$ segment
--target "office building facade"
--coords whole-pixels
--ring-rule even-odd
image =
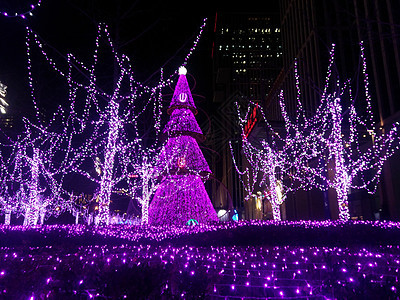
[[[215,108],[211,118],[211,135],[208,141],[209,147],[215,150],[215,154],[212,159],[212,171],[215,177],[212,188],[212,197],[215,207],[232,212],[236,208],[240,218],[248,218],[245,212],[244,193],[242,184],[234,166],[231,155],[230,142],[239,167],[243,165],[241,154],[241,138],[236,111],[236,101],[244,110],[251,102],[263,104],[277,76],[282,68],[282,49],[280,37],[279,15],[278,11],[272,12],[252,14],[246,13],[217,13],[215,17],[214,30],[214,38],[212,47],[213,69],[213,103]]]

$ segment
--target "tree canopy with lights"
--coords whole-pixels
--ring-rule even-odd
[[[31,215],[25,223],[29,225],[36,224],[39,211],[44,211],[48,214],[55,215],[66,210],[73,198],[71,187],[66,185],[64,179],[68,178],[68,182],[83,183],[85,178],[97,185],[93,199],[98,202],[97,224],[109,224],[111,194],[115,192],[128,191],[131,175],[142,176],[140,183],[147,185],[154,182],[147,174],[151,155],[156,148],[151,151],[143,144],[143,134],[138,124],[140,118],[145,118],[147,123],[152,122],[157,135],[160,131],[161,113],[161,90],[172,82],[174,73],[164,79],[163,72],[159,82],[151,87],[135,80],[129,57],[116,51],[106,25],[99,24],[92,61],[84,63],[71,53],[64,55],[46,43],[31,29],[27,28],[28,81],[34,108],[34,118],[25,118],[25,131],[15,140],[8,139],[8,148],[9,160],[2,157],[1,180],[18,183],[17,193],[3,186],[1,199],[3,211],[9,211],[7,203],[15,201],[23,208],[26,216]],[[66,87],[67,101],[66,109],[59,108],[52,118],[45,118],[40,106],[41,96],[36,79],[38,67],[42,68],[47,65],[48,69],[61,79]],[[204,20],[199,33],[183,62],[186,63],[196,47],[204,28],[206,20]],[[141,187],[150,191],[143,194],[147,200],[139,201],[142,206],[146,203],[154,189]],[[45,64],[32,61],[38,55],[45,59]],[[108,71],[112,80],[105,82],[103,74]],[[153,107],[152,119],[148,118],[148,111]],[[54,214],[50,207],[55,207]],[[104,55],[109,55],[105,60]]]
[[[350,81],[341,82],[338,75],[333,77],[332,67],[334,63],[334,45],[332,50],[324,89],[318,106],[313,116],[307,117],[302,104],[302,97],[300,87],[300,79],[297,68],[297,62],[295,62],[296,96],[297,107],[294,120],[291,119],[285,103],[284,92],[280,92],[280,102],[282,114],[285,124],[285,133],[283,137],[272,128],[264,116],[267,127],[272,133],[272,140],[263,140],[260,147],[254,147],[243,133],[243,151],[250,165],[245,171],[237,170],[245,177],[243,181],[245,188],[249,194],[253,193],[255,187],[267,185],[267,198],[271,203],[274,213],[274,219],[280,220],[278,208],[284,197],[279,196],[298,189],[308,189],[317,188],[324,190],[331,188],[336,191],[339,215],[340,220],[345,221],[350,219],[348,199],[349,189],[365,189],[371,193],[375,193],[384,162],[399,148],[398,124],[393,124],[390,128],[377,130],[373,113],[363,44],[361,42],[361,54],[364,95],[361,99],[354,99]],[[366,106],[366,116],[356,113],[356,106]],[[240,122],[243,132],[248,113]],[[365,136],[371,136],[372,141],[365,141]],[[345,103],[349,103],[348,108],[344,109]]]

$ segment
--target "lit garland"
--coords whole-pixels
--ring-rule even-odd
[[[21,12],[11,12],[3,10],[4,11],[0,11],[0,15],[7,17],[12,17],[10,18],[16,17],[23,18],[21,19],[26,19],[27,16],[33,16],[33,12],[38,6],[39,8],[43,0],[39,0],[35,2],[37,3],[29,5],[29,9],[25,10]]]

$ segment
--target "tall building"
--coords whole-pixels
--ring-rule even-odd
[[[395,1],[345,0],[280,0],[281,24],[284,68],[276,81],[275,91],[283,89],[289,110],[294,114],[296,103],[296,90],[293,72],[294,61],[297,57],[301,80],[300,85],[302,92],[303,106],[309,116],[315,112],[324,85],[331,44],[335,44],[336,73],[341,79],[356,78],[360,71],[359,41],[364,41],[371,93],[377,118],[377,127],[384,129],[400,119],[400,103],[397,99],[400,93],[400,26],[400,3]],[[385,162],[382,178],[377,195],[371,196],[362,191],[351,190],[349,195],[350,209],[353,216],[372,219],[380,214],[387,218],[398,219],[400,215],[400,171],[399,154]],[[327,193],[315,195],[311,192],[298,193],[286,201],[287,218],[296,219],[318,219],[328,215],[333,218],[337,218],[337,209],[333,190]],[[270,93],[266,105],[269,109],[269,113],[274,114],[278,109],[276,93]]]
[[[244,217],[243,188],[233,164],[229,144],[231,140],[233,150],[239,159],[238,163],[241,165],[240,156],[241,151],[240,134],[237,119],[235,101],[245,107],[250,101],[264,103],[269,91],[282,67],[282,48],[280,39],[279,12],[276,8],[276,11],[270,10],[266,13],[216,13],[214,22],[214,39],[212,47],[213,69],[213,101],[215,108],[211,118],[211,136],[208,140],[209,147],[216,151],[212,163],[212,172],[216,179],[212,184],[212,198],[216,207],[227,211],[237,209],[240,217]]]
[[[0,82],[0,129],[4,132],[8,134],[12,134],[16,132],[17,127],[18,123],[16,120],[18,115],[17,112],[15,105],[10,105],[10,101],[7,96],[7,86],[4,84]]]
[[[282,47],[280,41],[280,31],[278,15],[242,14],[244,13],[226,13],[216,15],[215,32],[215,42],[212,51],[213,51],[215,79],[214,98],[214,102],[223,102],[227,97],[237,92],[252,101],[260,101],[265,98],[281,67]]]

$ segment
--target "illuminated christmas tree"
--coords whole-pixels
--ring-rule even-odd
[[[195,118],[197,111],[186,77],[186,69],[182,66],[179,70],[179,77],[168,112],[170,119],[164,129],[164,133],[168,138],[158,157],[155,168],[155,173],[159,175],[162,179],[149,208],[149,223],[155,225],[169,224],[182,225],[186,224],[191,220],[195,220],[202,223],[218,220],[217,215],[214,209],[204,186],[203,180],[207,179],[211,172],[207,163],[199,147],[198,143],[204,139],[202,132]]]
[[[138,125],[143,117],[147,126],[150,121],[146,109],[153,106],[154,127],[158,136],[160,130],[161,90],[172,82],[172,76],[164,76],[161,70],[161,78],[156,86],[148,86],[137,81],[133,76],[132,65],[128,56],[118,53],[110,36],[107,25],[99,23],[92,62],[83,62],[71,53],[65,56],[59,52],[67,65],[59,65],[54,62],[61,59],[49,56],[52,52],[33,30],[27,27],[27,41],[28,75],[29,85],[37,119],[31,126],[44,132],[38,138],[43,139],[53,135],[45,134],[46,128],[42,127],[41,113],[37,96],[38,90],[35,85],[34,72],[37,67],[32,62],[34,48],[44,57],[52,72],[54,71],[64,79],[68,86],[68,99],[70,106],[61,115],[65,115],[64,133],[59,135],[64,144],[60,145],[56,143],[47,151],[39,149],[39,155],[34,155],[33,146],[27,144],[29,154],[21,153],[27,168],[30,172],[24,172],[26,176],[32,174],[33,180],[28,181],[30,185],[19,192],[21,198],[32,199],[29,205],[38,202],[37,197],[41,187],[37,174],[37,167],[44,169],[39,163],[52,163],[42,159],[44,154],[64,151],[65,159],[61,162],[66,166],[53,172],[49,171],[45,175],[69,176],[77,176],[78,188],[85,187],[79,180],[90,181],[96,184],[97,188],[92,199],[97,202],[97,213],[94,224],[105,225],[110,223],[110,206],[112,193],[134,196],[142,207],[143,223],[147,223],[146,219],[148,203],[158,182],[152,167],[154,148],[143,146],[143,135]],[[199,32],[184,61],[187,62],[199,41],[206,23],[205,18]],[[8,191],[0,192],[0,210],[8,214],[8,206],[1,203],[9,201]],[[104,58],[114,60],[111,77],[108,73],[107,63],[103,63]],[[102,51],[104,41],[107,49],[112,51]],[[100,80],[107,77],[115,80]],[[4,181],[0,173],[0,182]],[[0,101],[2,95],[0,85]],[[19,164],[17,169],[21,170]]]

